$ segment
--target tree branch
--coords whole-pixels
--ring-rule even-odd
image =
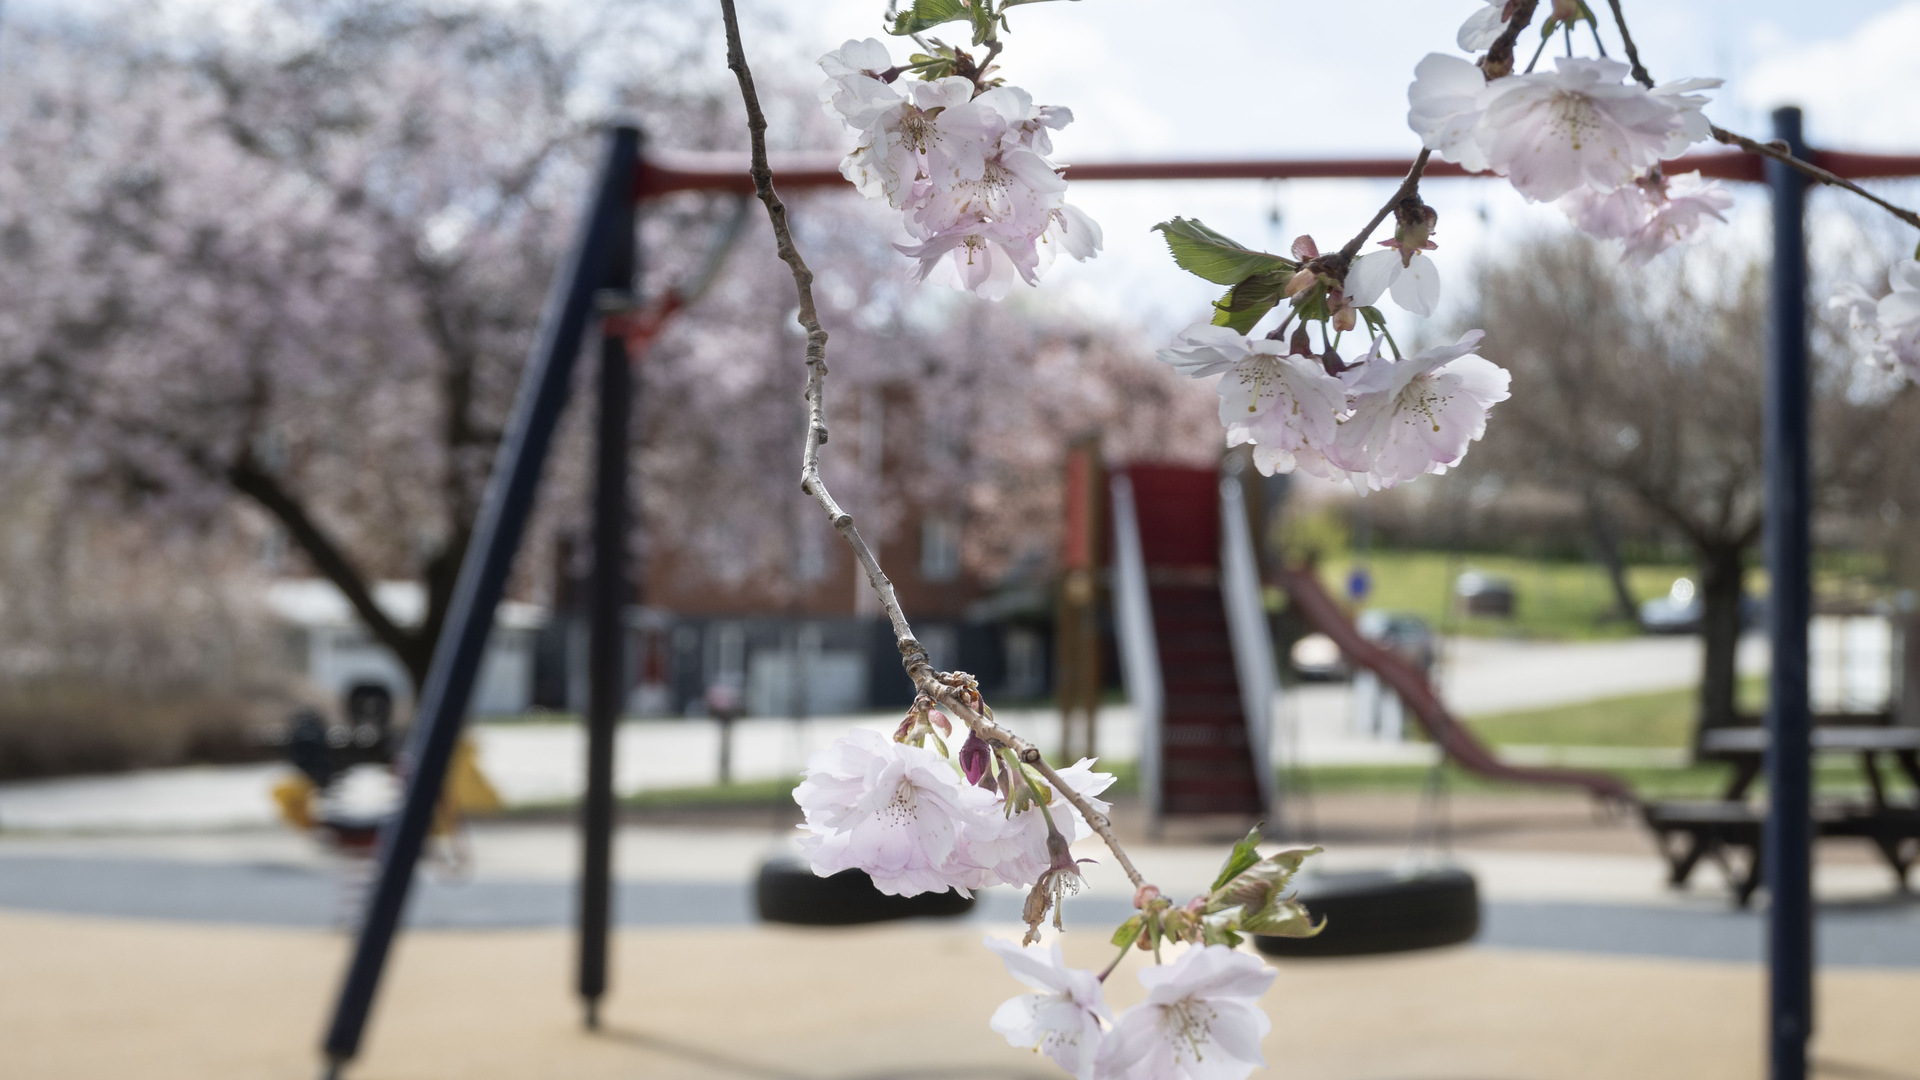
[[[1777,161],[1820,183],[1844,189],[1882,208],[1906,224],[1920,229],[1920,214],[1891,202],[1850,181],[1794,155],[1779,143],[1765,143],[1711,124],[1710,132],[1716,141]],[[1640,59],[1638,51],[1629,31],[1620,0],[1609,0],[1615,23],[1622,39],[1633,77],[1649,90],[1655,86],[1654,80]]]
[[[1641,61],[1637,47],[1630,33],[1624,15],[1621,0],[1609,0],[1610,5],[1616,26],[1620,34],[1633,77],[1644,86],[1650,89],[1654,87],[1654,81]]]
[[[1711,124],[1709,129],[1716,141],[1777,161],[1818,182],[1844,189],[1880,207],[1911,227],[1920,228],[1920,214],[1890,202],[1855,183],[1816,165],[1795,156],[1776,143],[1763,143],[1744,135],[1732,132]]]
[[[1420,180],[1431,154],[1431,150],[1423,147],[1414,161],[1407,175],[1394,193],[1363,229],[1340,250],[1339,255],[1344,262],[1351,263],[1374,230],[1389,216],[1402,201],[1417,192]]]
[[[375,601],[365,578],[299,501],[271,475],[244,456],[226,468],[225,477],[234,489],[251,498],[275,516],[287,529],[294,541],[307,553],[321,573],[340,590],[369,630],[400,658],[417,680],[421,677],[415,654],[419,651],[419,639],[394,622]]]
[[[1137,890],[1146,883],[1114,835],[1109,820],[1060,777],[1036,747],[996,722],[980,697],[976,682],[969,674],[935,672],[923,645],[915,638],[892,585],[869,546],[856,530],[852,516],[835,502],[819,473],[820,448],[828,439],[824,399],[827,333],[820,324],[811,286],[814,276],[794,244],[784,204],[773,188],[765,141],[767,124],[743,50],[734,0],[720,0],[726,34],[728,68],[736,75],[747,115],[751,149],[751,175],[757,196],[767,209],[779,256],[790,268],[798,296],[797,320],[806,332],[808,426],[803,453],[801,488],[819,504],[852,550],[890,621],[906,672],[919,692],[961,720],[989,744],[1010,749],[1058,790],[1107,844]]]

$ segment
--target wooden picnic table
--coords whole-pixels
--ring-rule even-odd
[[[1704,856],[1719,863],[1733,882],[1738,903],[1746,905],[1763,874],[1760,854],[1765,812],[1747,801],[1748,792],[1761,774],[1770,732],[1758,726],[1709,730],[1701,736],[1700,757],[1729,762],[1735,768],[1727,787],[1718,800],[1677,800],[1645,804],[1642,814],[1655,833],[1670,866],[1670,884],[1679,888]],[[1869,786],[1868,800],[1817,800],[1812,811],[1817,837],[1857,837],[1872,842],[1893,871],[1898,889],[1907,891],[1909,870],[1920,857],[1920,801],[1896,801],[1887,797],[1885,765],[1890,761],[1920,791],[1920,728],[1837,723],[1818,724],[1810,734],[1814,755],[1856,754]],[[1734,854],[1744,854],[1744,868],[1735,867]]]

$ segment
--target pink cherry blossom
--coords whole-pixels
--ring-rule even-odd
[[[955,286],[992,300],[1004,299],[1017,279],[1037,284],[1038,255],[1035,238],[1008,224],[984,222],[964,231],[956,230],[939,234],[921,245],[894,245],[904,254],[921,262],[917,280]]]
[[[858,728],[810,757],[804,780],[793,793],[806,818],[801,846],[816,873],[825,876],[855,867],[866,872],[883,893],[906,896],[955,888],[966,894],[965,881],[972,867],[955,859],[966,844],[997,836],[1007,827],[995,796],[966,783],[956,769],[936,751],[895,742],[879,732]]]
[[[1856,283],[1846,283],[1829,303],[1831,307],[1848,313],[1855,341],[1871,361],[1904,373],[1910,379],[1920,382],[1920,260],[1902,260],[1890,269],[1891,292],[1877,301]]]
[[[1630,182],[1655,164],[1687,127],[1686,106],[1678,93],[1655,93],[1627,80],[1628,66],[1613,60],[1561,57],[1555,71],[1512,76],[1492,83],[1476,135],[1490,165],[1531,201],[1551,201],[1583,186],[1603,193]]]
[[[1508,397],[1509,374],[1474,352],[1484,333],[1475,329],[1462,337],[1456,345],[1433,348],[1394,363],[1376,355],[1343,375],[1353,396],[1353,415],[1342,425],[1332,458],[1376,490],[1389,488],[1427,473],[1443,473],[1464,457],[1470,443],[1483,435],[1490,406]]]
[[[1101,1044],[1095,1075],[1101,1080],[1244,1080],[1254,1069],[1265,1064],[1259,1045],[1272,1024],[1258,1003],[1276,974],[1257,958],[1220,944],[1187,949],[1174,963],[1143,968],[1138,976],[1149,992],[1146,1001],[1124,1012]]]
[[[1033,885],[1054,864],[1053,854],[1049,851],[1047,817],[1035,806],[1007,817],[1005,830],[964,845],[964,859],[979,866],[981,873],[968,879],[972,888],[998,883],[1021,887]],[[1081,759],[1075,765],[1058,770],[1063,781],[1104,815],[1111,808],[1109,803],[1096,797],[1112,785],[1116,777],[1093,770],[1094,759]],[[1047,808],[1053,823],[1068,844],[1093,836],[1091,828],[1060,791],[1054,791]]]
[[[1099,228],[1086,214],[1064,202],[1066,184],[1046,155],[1052,152],[1051,133],[1072,121],[1069,109],[1035,105],[1030,94],[1018,87],[1002,85],[978,92],[973,81],[958,76],[890,85],[876,77],[890,62],[883,45],[871,39],[847,44],[820,60],[828,80],[819,93],[828,110],[858,132],[859,142],[842,162],[842,172],[865,194],[903,211],[902,226],[919,243],[896,246],[919,263],[918,280],[951,285],[994,299],[1006,296],[1017,279],[1033,285],[1062,251],[1078,261],[1093,257],[1103,245]]]
[[[1000,954],[1011,976],[1040,992],[1010,998],[997,1009],[990,1022],[991,1029],[1005,1036],[1011,1046],[1038,1050],[1080,1080],[1092,1080],[1103,1036],[1102,1021],[1113,1023],[1113,1017],[1103,998],[1101,981],[1093,972],[1067,967],[1058,941],[1045,946],[1022,946],[990,936],[984,940],[987,947]]]
[[[1229,446],[1249,442],[1256,444],[1255,464],[1265,473],[1290,472],[1305,462],[1310,472],[1323,473],[1324,453],[1336,440],[1338,418],[1347,411],[1346,388],[1313,357],[1290,355],[1286,343],[1260,338],[1251,340],[1226,327],[1198,323],[1181,332],[1172,345],[1158,353],[1160,360],[1195,378],[1219,374],[1220,420],[1229,429]]]
[[[1642,265],[1671,246],[1687,240],[1710,219],[1725,222],[1724,211],[1732,207],[1732,196],[1716,182],[1703,182],[1698,171],[1655,181],[1646,178],[1605,193],[1579,188],[1557,202],[1579,229],[1598,238],[1623,240],[1625,256]]]

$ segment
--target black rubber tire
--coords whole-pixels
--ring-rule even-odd
[[[975,900],[951,891],[904,897],[881,893],[862,870],[847,870],[828,877],[817,876],[803,859],[782,855],[762,864],[755,886],[755,903],[758,916],[763,921],[797,925],[826,926],[854,925],[910,918],[962,916],[971,910]]]
[[[1475,879],[1463,869],[1448,867],[1405,872],[1389,870],[1326,873],[1299,879],[1299,897],[1316,921],[1326,920],[1325,930],[1312,938],[1255,937],[1256,947],[1265,954],[1281,957],[1332,957],[1398,952],[1438,947],[1469,941],[1480,926],[1480,907]]]

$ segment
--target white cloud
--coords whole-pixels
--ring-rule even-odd
[[[1746,106],[1762,111],[1790,103],[1804,108],[1809,141],[1834,148],[1911,152],[1920,142],[1920,47],[1920,2],[1909,2],[1868,19],[1843,38],[1797,42],[1774,36],[1760,46],[1772,45],[1741,82],[1739,97]]]

